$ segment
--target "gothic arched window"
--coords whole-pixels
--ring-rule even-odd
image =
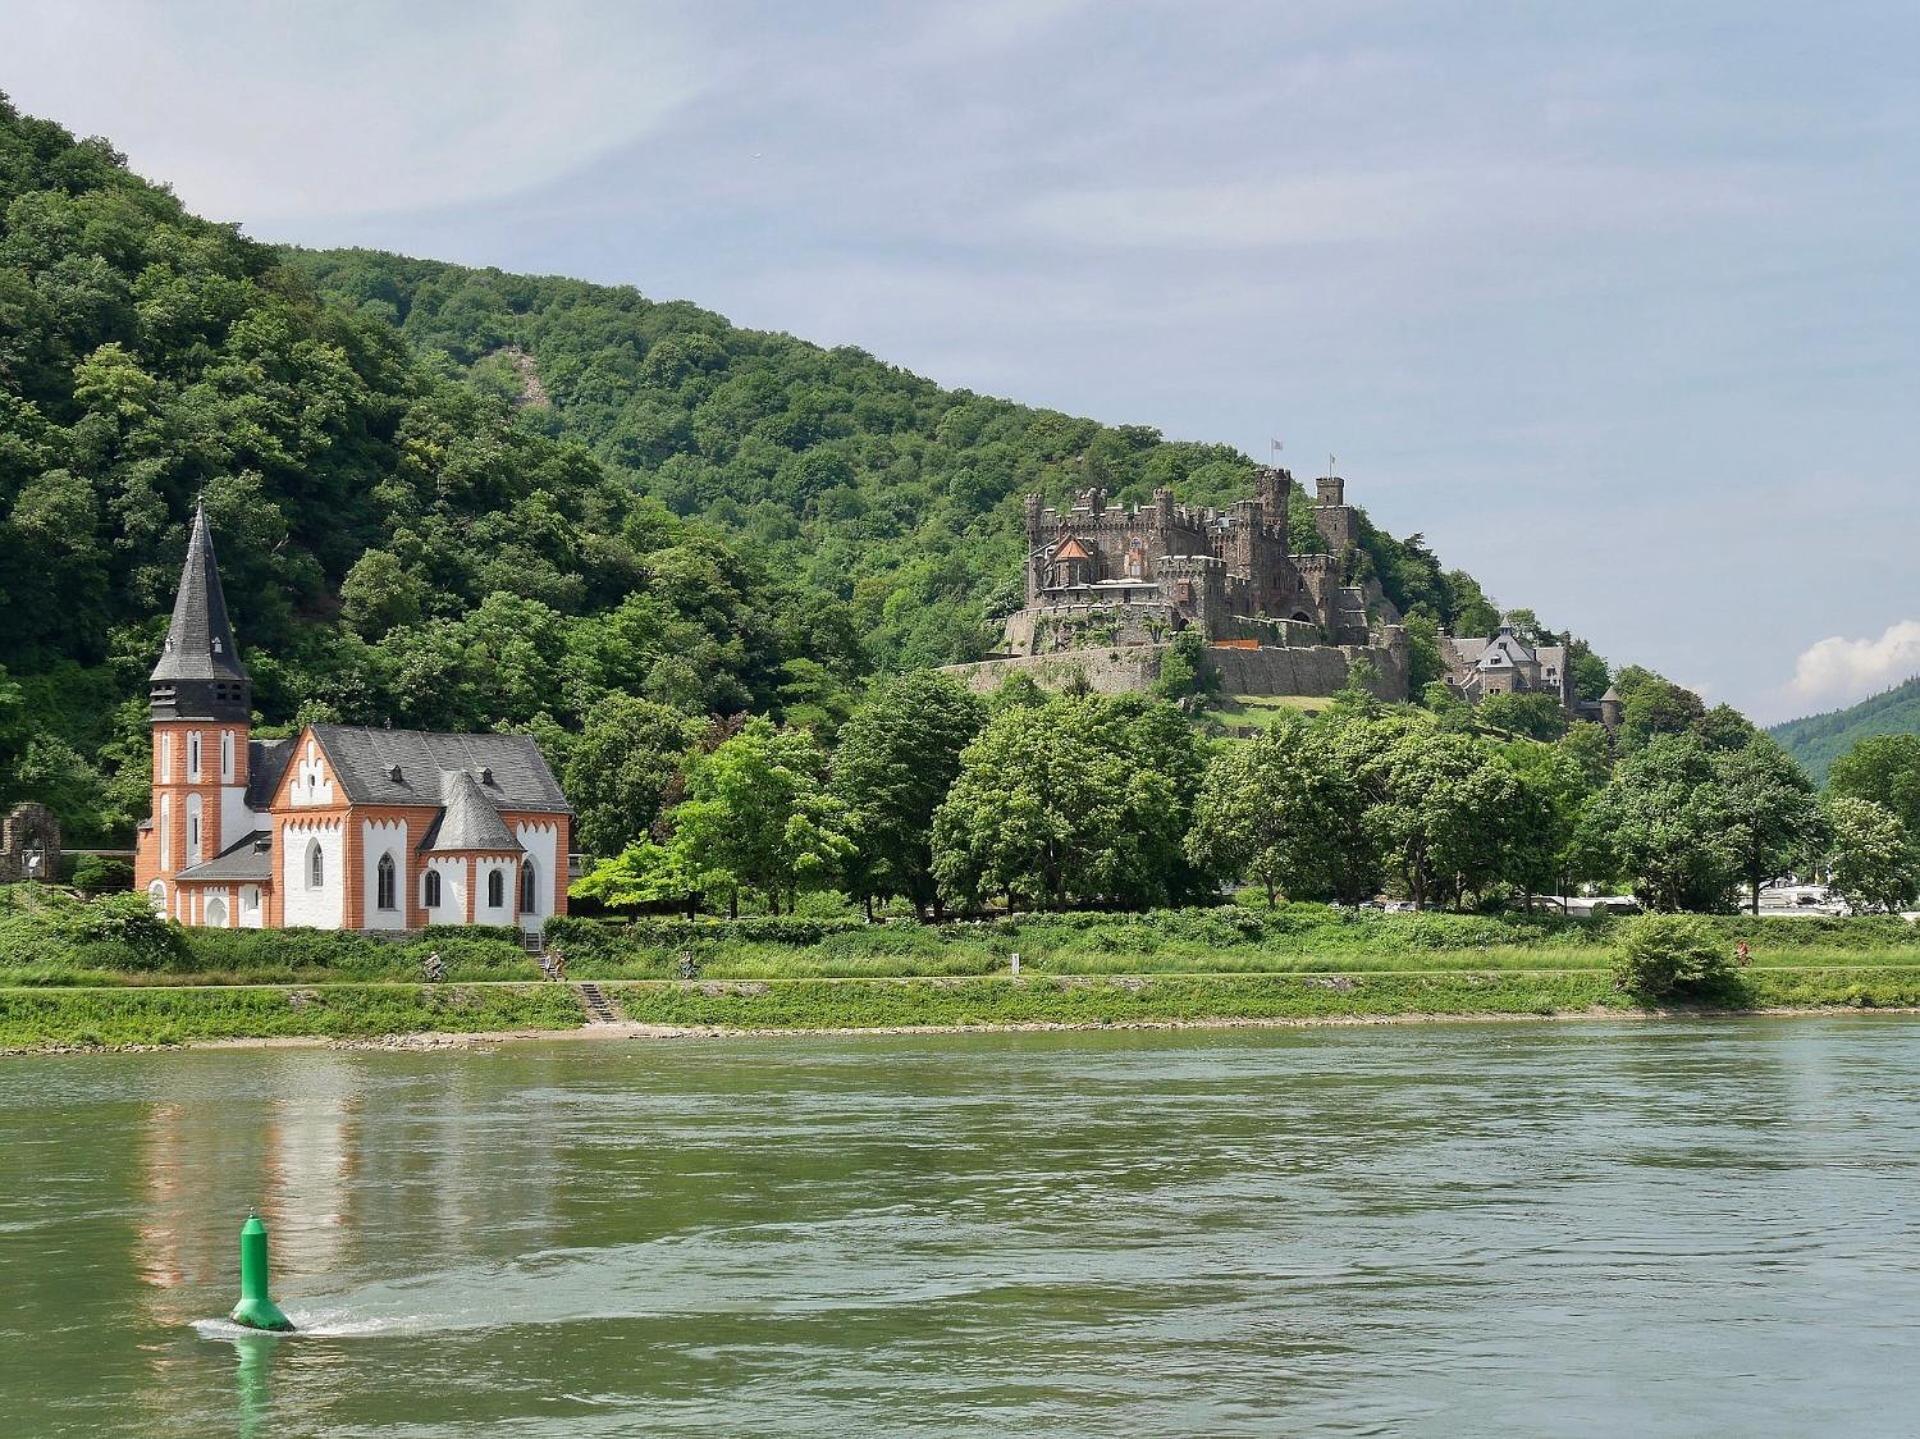
[[[429,909],[437,909],[442,903],[442,883],[440,873],[436,870],[428,869],[423,880],[423,906]]]
[[[317,839],[310,841],[307,854],[307,880],[309,888],[318,889],[324,887],[325,877],[324,857]]]
[[[396,868],[392,857],[390,853],[382,855],[377,865],[376,880],[376,907],[382,910],[392,910],[397,908],[396,897]]]
[[[497,909],[503,907],[505,903],[504,875],[499,868],[489,870],[488,881],[488,907]]]
[[[522,864],[520,890],[520,909],[523,914],[536,914],[538,910],[538,889],[535,864],[529,859]]]

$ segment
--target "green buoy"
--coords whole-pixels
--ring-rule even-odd
[[[230,1316],[233,1323],[256,1329],[289,1333],[295,1327],[269,1297],[269,1266],[267,1229],[257,1215],[250,1215],[240,1233],[241,1299]]]

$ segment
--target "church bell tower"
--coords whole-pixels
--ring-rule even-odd
[[[248,832],[247,788],[252,687],[233,636],[203,504],[197,507],[172,617],[162,653],[150,677],[150,721],[153,743],[152,818],[139,834],[136,877],[159,911],[192,922],[174,888],[175,877],[210,859]]]

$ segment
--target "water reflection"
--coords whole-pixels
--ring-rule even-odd
[[[235,1337],[232,1341],[235,1353],[235,1391],[237,1399],[238,1433],[241,1439],[251,1439],[268,1432],[267,1423],[270,1417],[271,1399],[269,1380],[273,1360],[280,1340],[269,1335]]]

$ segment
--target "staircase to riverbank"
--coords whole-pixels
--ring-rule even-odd
[[[620,1017],[597,984],[590,982],[582,982],[576,986],[587,1013],[589,1024],[612,1024],[620,1022]]]

